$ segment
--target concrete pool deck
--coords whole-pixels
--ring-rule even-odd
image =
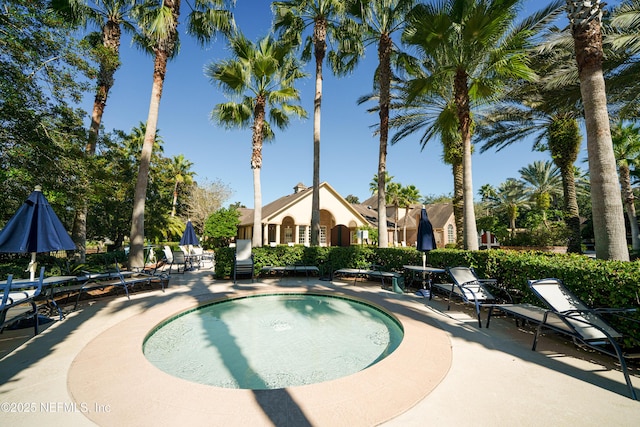
[[[281,280],[239,281],[236,287],[229,281],[213,280],[210,269],[173,275],[165,294],[158,289],[136,291],[128,301],[124,296],[89,299],[63,320],[45,325],[39,336],[31,337],[33,330],[28,328],[0,333],[0,424],[15,426],[52,425],[79,426],[188,425],[309,425],[390,426],[565,425],[569,424],[635,426],[640,418],[640,402],[630,400],[622,373],[613,366],[613,359],[579,350],[553,336],[542,337],[537,353],[530,350],[532,332],[516,327],[512,319],[495,318],[490,329],[479,329],[470,307],[455,305],[447,312],[446,303],[437,297],[430,301],[411,294],[400,295],[385,291],[376,282],[320,281],[315,278],[289,277]],[[370,301],[389,310],[401,320],[407,333],[400,347],[387,359],[357,374],[321,384],[260,392],[221,389],[187,382],[164,374],[145,360],[141,351],[142,339],[158,322],[186,308],[216,298],[285,290],[339,293]],[[632,380],[638,390],[639,370],[632,370]]]

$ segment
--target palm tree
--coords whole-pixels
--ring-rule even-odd
[[[613,10],[611,25],[617,30],[613,35],[612,40],[614,47],[628,50],[633,53],[640,53],[640,39],[639,35],[640,29],[640,0],[626,0]]]
[[[496,196],[496,190],[492,185],[488,184],[483,184],[478,191],[478,194],[483,202],[486,202],[490,200]]]
[[[591,185],[591,196],[593,215],[596,256],[601,259],[618,260],[624,261],[629,260],[620,188],[617,177],[616,164],[611,137],[605,85],[602,66],[603,56],[601,24],[603,3],[599,0],[589,0],[577,1],[567,0],[567,12],[574,41],[587,134],[587,147]]]
[[[619,175],[619,179],[626,209],[627,217],[629,221],[632,241],[632,248],[635,252],[640,251],[640,234],[635,206],[635,198],[631,182],[631,170],[637,170],[640,166],[640,127],[630,124],[625,126],[622,122],[618,122],[612,129],[612,139],[614,151],[617,161]]]
[[[619,110],[622,117],[637,117],[640,110],[640,83],[637,78],[640,71],[640,64],[637,60],[637,55],[640,51],[640,0],[625,0],[615,7],[610,15],[610,25],[604,29],[612,29],[604,34],[605,45],[611,45],[617,55],[622,56],[623,64],[616,71],[615,75],[607,77],[607,94],[610,100],[621,106]],[[607,52],[607,58],[613,55]]]
[[[96,58],[99,68],[97,76],[93,108],[85,152],[86,156],[95,156],[98,135],[102,118],[110,90],[114,83],[114,74],[121,65],[119,54],[122,29],[135,34],[135,24],[128,19],[136,0],[97,0],[89,4],[82,0],[52,0],[49,5],[50,9],[63,17],[74,25],[84,26],[94,25],[100,29],[100,33],[90,33],[87,39],[92,47],[92,53]],[[86,197],[76,211],[72,232],[73,239],[77,246],[80,262],[85,262],[86,252],[86,224],[88,207]]]
[[[398,77],[398,89],[391,108],[395,115],[390,119],[390,127],[398,130],[391,139],[392,145],[409,136],[421,131],[419,142],[423,151],[428,142],[439,136],[443,146],[443,161],[452,166],[453,186],[454,190],[453,205],[454,216],[457,230],[457,246],[463,248],[462,236],[464,227],[463,206],[463,155],[462,141],[459,135],[456,111],[453,94],[453,80],[446,84],[442,82],[433,90],[425,90],[419,83],[434,73],[431,67],[439,61],[419,61],[413,58],[406,57],[402,65],[408,77],[404,80]]]
[[[343,69],[347,70],[354,66],[358,59],[363,54],[365,46],[376,45],[378,54],[378,67],[375,74],[375,86],[379,94],[379,136],[378,183],[378,229],[379,239],[378,246],[383,248],[388,246],[388,236],[387,232],[385,182],[390,108],[392,71],[391,66],[392,56],[399,51],[394,45],[392,37],[394,33],[401,31],[404,25],[406,16],[413,6],[415,0],[375,0],[371,1],[355,0],[349,0],[348,12],[359,22],[359,29],[354,33],[352,27],[349,34],[358,34],[357,38],[342,37],[340,47],[342,59],[346,61]]]
[[[145,140],[145,136],[147,132],[147,125],[143,122],[139,122],[138,126],[132,128],[131,133],[124,137],[126,152],[132,161],[139,164],[140,160],[140,154]],[[163,147],[164,141],[160,134],[160,130],[156,130],[153,143],[153,154],[159,154],[163,153],[164,149]]]
[[[252,243],[254,247],[262,247],[262,208],[260,174],[262,162],[262,154],[263,140],[271,140],[274,136],[270,123],[282,129],[286,128],[290,121],[290,116],[306,117],[306,111],[296,103],[301,99],[295,85],[298,79],[306,77],[299,63],[293,55],[292,45],[277,41],[271,36],[267,36],[255,44],[246,39],[241,33],[230,39],[230,48],[233,54],[233,59],[209,64],[205,70],[205,74],[226,93],[241,98],[240,102],[230,102],[217,105],[211,115],[219,123],[229,128],[252,127],[252,146],[251,167],[253,172],[254,194],[254,219]]]
[[[320,205],[319,198],[320,176],[320,133],[323,72],[323,64],[327,48],[327,37],[332,37],[345,14],[345,2],[341,0],[290,0],[272,2],[275,13],[274,27],[288,40],[293,40],[298,44],[305,28],[312,26],[313,36],[304,43],[303,60],[309,60],[311,51],[310,47],[312,44],[315,60],[315,86],[313,136],[313,175],[311,225],[311,245],[316,247],[319,243],[320,225]]]
[[[521,0],[448,0],[434,4],[418,4],[409,15],[406,29],[402,39],[410,45],[416,47],[424,57],[433,62],[433,73],[426,79],[415,83],[416,90],[422,84],[422,91],[438,91],[440,85],[453,81],[453,94],[463,151],[463,166],[464,244],[467,249],[478,250],[478,236],[474,210],[471,161],[471,138],[473,127],[471,108],[472,94],[497,96],[506,84],[513,79],[534,80],[535,74],[528,64],[526,49],[531,38],[547,22],[556,16],[555,3],[528,19],[518,26],[513,26]]]
[[[180,0],[163,0],[158,7],[141,6],[135,9],[135,17],[141,24],[143,35],[139,40],[142,47],[154,55],[153,80],[144,142],[141,153],[140,164],[135,190],[130,237],[131,241],[129,259],[130,268],[142,267],[144,263],[144,213],[150,161],[157,127],[160,102],[168,61],[177,55],[178,41],[178,20],[180,13]],[[235,22],[225,0],[206,0],[191,4],[192,8],[187,18],[188,32],[204,45],[219,33],[228,35],[235,30]]]
[[[418,189],[415,185],[408,185],[402,187],[401,191],[400,204],[405,210],[403,233],[403,241],[407,243],[407,238],[406,234],[407,228],[407,219],[408,211],[411,205],[418,202],[421,197],[420,193]]]
[[[526,141],[525,136],[533,136],[533,150],[542,151],[548,150],[562,177],[565,225],[569,231],[568,252],[581,254],[581,221],[576,192],[575,171],[575,163],[580,152],[582,138],[578,123],[582,108],[580,101],[579,85],[573,52],[573,42],[567,31],[552,30],[533,51],[532,66],[541,77],[534,82],[520,82],[504,98],[502,102],[484,113],[478,121],[478,135],[484,142],[480,152],[493,148],[499,151],[510,145]]]
[[[402,184],[395,182],[390,182],[386,187],[386,199],[387,203],[393,205],[394,209],[394,246],[398,246],[398,229],[399,211],[399,207],[402,201]]]
[[[546,224],[546,211],[550,208],[552,200],[556,199],[562,192],[562,180],[560,174],[559,168],[550,161],[534,161],[534,163],[526,166],[519,170],[521,180],[525,183],[524,191],[540,210],[543,216],[543,220]]]
[[[190,170],[193,165],[191,161],[185,159],[184,155],[180,154],[172,158],[172,162],[171,167],[175,180],[173,194],[173,199],[171,217],[175,217],[178,197],[178,188],[179,184],[183,183],[188,185],[192,183],[195,172]]]
[[[130,15],[136,4],[137,0],[96,0],[89,3],[84,0],[51,0],[49,8],[73,23],[80,26],[95,25],[100,29],[100,34],[90,33],[87,38],[93,48],[92,52],[96,57],[99,67],[96,82],[96,89],[86,152],[91,155],[95,154],[97,139],[101,121],[104,111],[109,92],[114,83],[114,74],[121,65],[119,55],[122,30],[135,34],[135,23],[130,20]]]
[[[518,218],[520,208],[529,208],[528,199],[524,190],[524,183],[513,178],[509,178],[499,186],[494,197],[491,201],[492,208],[498,212],[503,212],[507,217],[509,221],[509,227],[511,231],[511,236],[514,236],[516,231],[516,219]]]
[[[486,217],[490,216],[490,201],[495,199],[497,193],[495,188],[490,184],[483,184],[478,191],[478,194],[481,198],[482,203],[486,209]]]
[[[369,188],[371,192],[372,196],[373,195],[377,194],[379,187],[378,179],[378,175],[376,174],[375,173],[372,179],[369,184]],[[393,178],[393,176],[387,174],[386,176],[385,174],[385,182],[384,186],[386,191],[387,186],[392,182]]]

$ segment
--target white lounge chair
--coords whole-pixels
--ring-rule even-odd
[[[492,312],[496,309],[505,313],[538,325],[533,341],[532,350],[536,350],[538,340],[544,329],[571,337],[575,343],[579,343],[585,346],[618,359],[632,399],[637,400],[637,396],[630,379],[626,364],[625,359],[640,358],[640,354],[624,354],[618,342],[624,336],[603,319],[602,314],[609,314],[624,318],[621,313],[635,311],[635,309],[623,309],[609,308],[591,309],[565,286],[559,279],[550,278],[540,280],[529,280],[528,284],[533,293],[542,301],[547,308],[543,308],[530,304],[510,304],[496,305],[490,308],[487,324],[488,328]],[[626,319],[635,324],[634,329],[638,328],[638,321],[634,319]]]
[[[121,271],[117,262],[115,263],[116,274],[106,279],[95,279],[89,280],[80,286],[74,307],[74,311],[77,307],[82,294],[94,289],[103,289],[107,287],[123,288],[128,299],[130,299],[129,288],[139,284],[145,284],[151,286],[151,282],[158,282],[160,278],[149,274],[142,271],[138,272],[130,271]],[[160,281],[164,293],[165,281]],[[165,282],[168,283],[168,278]]]
[[[39,319],[35,299],[41,295],[44,277],[44,267],[42,267],[37,282],[32,282],[28,285],[16,285],[13,280],[13,275],[9,275],[2,289],[2,296],[0,302],[0,333],[4,328],[24,319],[34,317],[34,335],[38,335]]]
[[[447,267],[446,270],[452,279],[452,283],[432,283],[432,288],[444,292],[448,294],[448,305],[447,310],[450,310],[451,300],[454,296],[461,299],[464,303],[473,304],[475,307],[479,327],[481,328],[481,321],[480,314],[482,306],[500,301],[488,288],[495,288],[497,284],[497,280],[493,279],[480,279],[473,268],[462,266],[457,267]],[[511,298],[508,294],[504,299],[511,302]]]
[[[174,264],[178,273],[180,273],[180,266],[182,266],[182,275],[186,271],[187,265],[187,260],[184,251],[172,251],[172,258],[169,269],[169,274],[171,274]]]
[[[236,283],[238,275],[250,275],[252,283],[254,276],[254,263],[251,244],[251,240],[239,239],[236,243],[236,251],[234,256],[233,279],[234,284]]]
[[[173,256],[171,248],[169,246],[165,245],[163,248],[164,258],[165,263],[170,265],[173,261]]]

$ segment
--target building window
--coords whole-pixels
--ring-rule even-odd
[[[293,230],[290,226],[286,226],[285,228],[284,237],[285,242],[283,243],[290,243],[294,242],[293,237]]]
[[[320,226],[320,233],[319,240],[319,244],[322,245],[326,246],[327,242],[327,227],[325,226]]]
[[[454,228],[452,224],[449,224],[447,228],[447,243],[455,243]]]
[[[301,244],[305,244],[306,242],[305,238],[307,231],[307,226],[301,225],[299,227],[298,243]]]

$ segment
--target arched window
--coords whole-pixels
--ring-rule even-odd
[[[454,228],[452,224],[449,224],[447,228],[447,243],[455,243]]]

